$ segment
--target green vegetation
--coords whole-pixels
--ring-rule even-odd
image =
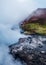
[[[46,35],[46,24],[42,24],[36,23],[29,23],[22,26],[22,28],[26,31],[32,33],[36,33]]]

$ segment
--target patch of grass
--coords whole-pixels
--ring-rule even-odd
[[[36,23],[28,23],[27,25],[26,23],[23,27],[23,28],[25,31],[29,31],[35,33],[42,34],[46,34],[46,24],[42,24]]]

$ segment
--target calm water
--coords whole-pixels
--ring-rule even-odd
[[[9,50],[8,46],[17,42],[19,38],[23,38],[28,36],[25,35],[20,33],[20,30],[19,25],[17,25],[15,24],[15,30],[11,30],[11,28],[12,26],[8,25],[0,24],[0,65],[24,65],[20,62],[22,61],[17,60],[13,60],[15,59],[9,54]],[[38,36],[34,35],[36,36],[31,36],[32,38],[32,45],[35,47],[37,47],[37,42],[43,45],[44,40],[46,44],[46,36]],[[45,47],[46,47],[46,46],[45,45]],[[13,26],[13,27],[14,27],[14,26]]]

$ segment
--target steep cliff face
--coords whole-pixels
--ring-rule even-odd
[[[35,11],[28,17],[21,23],[21,28],[26,31],[28,31],[32,34],[33,33],[43,34],[46,34],[46,8],[39,8]]]

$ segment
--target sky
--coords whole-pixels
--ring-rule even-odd
[[[16,22],[20,21],[27,17],[32,11],[38,8],[46,8],[46,0],[0,0],[0,23],[10,24],[14,24],[15,23],[16,25]]]
[[[46,8],[46,0],[37,0],[37,1],[38,5],[36,5],[40,8]],[[35,1],[36,1],[36,0],[35,0]]]

